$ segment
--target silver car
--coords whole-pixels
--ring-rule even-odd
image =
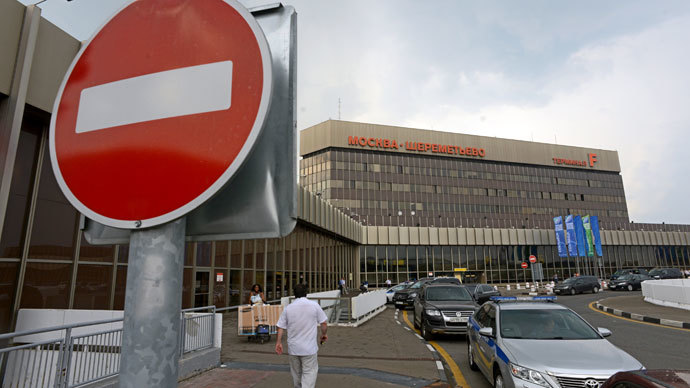
[[[579,387],[586,388],[597,388],[614,373],[621,371],[645,369],[640,362],[605,339],[611,332],[603,327],[596,330],[572,310],[554,303],[556,297],[536,297],[530,300],[521,300],[515,297],[493,297],[491,301],[486,303],[470,318],[467,338],[470,369],[480,371],[497,388]]]

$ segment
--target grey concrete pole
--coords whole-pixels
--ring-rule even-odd
[[[180,317],[184,259],[185,219],[183,218],[159,226],[143,230],[135,230],[131,232],[126,288],[119,386],[131,388],[150,387],[176,387],[178,375]]]

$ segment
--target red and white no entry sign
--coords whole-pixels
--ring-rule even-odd
[[[535,255],[530,255],[529,258],[529,262],[532,263],[536,263],[537,259]]]
[[[77,209],[88,217],[106,225],[123,228],[147,227],[159,224],[181,217],[208,199],[227,183],[248,155],[262,129],[272,93],[272,70],[269,48],[263,33],[252,15],[235,0],[147,0],[132,2],[111,18],[80,51],[69,69],[61,86],[54,106],[50,130],[50,155],[56,178],[66,196]]]
[[[529,266],[528,265],[526,262],[522,262],[521,265],[522,268],[525,269]]]

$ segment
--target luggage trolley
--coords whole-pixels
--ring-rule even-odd
[[[283,305],[278,305],[257,304],[253,305],[241,305],[238,311],[238,336],[247,336],[248,341],[254,341],[262,344],[270,340],[271,334],[277,334],[277,322],[283,310]]]

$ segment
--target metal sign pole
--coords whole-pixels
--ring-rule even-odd
[[[171,222],[144,230],[133,230],[131,234],[127,275],[119,383],[119,387],[177,387],[180,338],[179,334],[184,258],[185,230],[185,219],[181,218]]]

